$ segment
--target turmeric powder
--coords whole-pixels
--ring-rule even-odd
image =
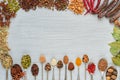
[[[82,63],[82,61],[80,57],[77,57],[76,60],[76,65],[79,67]]]

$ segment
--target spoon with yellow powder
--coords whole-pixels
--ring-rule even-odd
[[[77,80],[80,80],[80,76],[79,69],[80,71],[80,66],[82,63],[82,61],[80,57],[77,57],[76,60],[76,64],[78,68],[78,73]]]

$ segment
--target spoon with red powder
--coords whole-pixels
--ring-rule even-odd
[[[93,80],[93,75],[95,71],[96,67],[96,66],[92,61],[90,64],[89,62],[87,69],[91,77],[91,80]]]

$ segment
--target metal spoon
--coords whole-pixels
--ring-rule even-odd
[[[91,79],[89,80],[95,80],[93,78],[93,74],[90,74]]]
[[[72,71],[70,71],[71,80],[72,80]]]
[[[43,80],[43,73],[44,75],[43,68],[43,63],[41,63],[42,72],[41,70],[42,76],[42,80]]]
[[[59,69],[59,80],[61,80],[61,69]]]
[[[55,80],[54,72],[54,68],[53,66],[53,71],[52,80]]]
[[[27,73],[25,68],[24,72],[25,72],[24,80],[27,80]]]
[[[34,80],[36,80],[36,76],[34,76]]]
[[[77,80],[80,80],[80,77],[79,68],[78,66],[78,71]]]
[[[104,71],[100,71],[101,75],[101,80],[104,80]]]
[[[67,80],[67,64],[65,64],[65,79],[63,80]]]
[[[85,79],[86,80],[86,63],[84,63],[85,67],[85,77],[84,75]]]
[[[53,68],[52,80],[55,80],[55,75],[54,77],[55,73],[54,75],[54,69],[57,63],[57,60],[54,58],[52,58],[51,63],[51,65]]]
[[[47,70],[47,80],[49,79],[49,74]]]
[[[8,69],[6,69],[6,80],[8,80]]]

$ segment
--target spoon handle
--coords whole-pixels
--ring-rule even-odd
[[[72,71],[70,71],[71,80],[72,80]]]
[[[86,62],[85,64],[85,80],[86,80]]]
[[[36,80],[36,76],[34,77],[35,79]]]
[[[53,73],[52,80],[55,80],[54,71],[54,66],[53,68]]]
[[[27,80],[27,74],[25,69],[25,73],[24,80]]]
[[[65,65],[65,79],[63,80],[67,80],[67,65]]]
[[[101,80],[104,80],[104,72],[101,72]]]
[[[91,80],[93,80],[93,76],[94,75],[90,74],[91,78]]]
[[[43,80],[43,63],[41,63],[42,73],[42,80]]]
[[[8,69],[6,69],[6,80],[8,80]]]
[[[49,79],[48,76],[48,70],[47,73],[47,80]]]
[[[77,80],[81,80],[80,79],[79,67],[78,68],[78,73]]]
[[[59,69],[59,80],[61,80],[61,69]]]

